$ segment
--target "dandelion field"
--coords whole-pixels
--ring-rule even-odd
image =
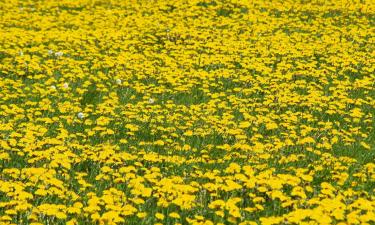
[[[127,1],[101,0],[1,0],[0,5],[0,224],[207,224],[375,224],[375,156],[374,109],[375,103],[374,2],[369,0],[336,1],[280,0],[189,0],[131,0]]]

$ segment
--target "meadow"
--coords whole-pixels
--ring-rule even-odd
[[[78,225],[95,224],[180,225],[331,224],[375,224],[375,35],[375,3],[370,0],[114,0],[0,0],[0,224],[9,225]]]

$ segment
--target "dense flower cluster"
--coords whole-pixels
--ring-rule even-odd
[[[375,95],[374,18],[375,6],[371,0],[268,0],[123,0],[2,0],[0,4],[0,224],[189,224],[200,225],[223,224],[375,224],[375,180],[374,117]]]

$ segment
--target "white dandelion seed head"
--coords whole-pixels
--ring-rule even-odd
[[[77,116],[79,119],[83,119],[85,117],[83,113],[81,112],[80,111],[77,115]]]
[[[53,54],[53,50],[48,50],[48,55],[52,55]]]
[[[122,80],[120,79],[116,79],[116,84],[120,85],[122,82]]]
[[[68,87],[69,89],[69,84],[68,83],[64,83],[63,86],[63,88],[67,89]]]
[[[56,52],[55,55],[55,56],[59,57],[63,56],[63,52],[59,51],[60,52]]]
[[[152,104],[156,101],[154,99],[150,98],[148,102],[151,104]]]
[[[51,87],[49,87],[53,90],[56,90],[56,86],[55,85],[51,85]]]

